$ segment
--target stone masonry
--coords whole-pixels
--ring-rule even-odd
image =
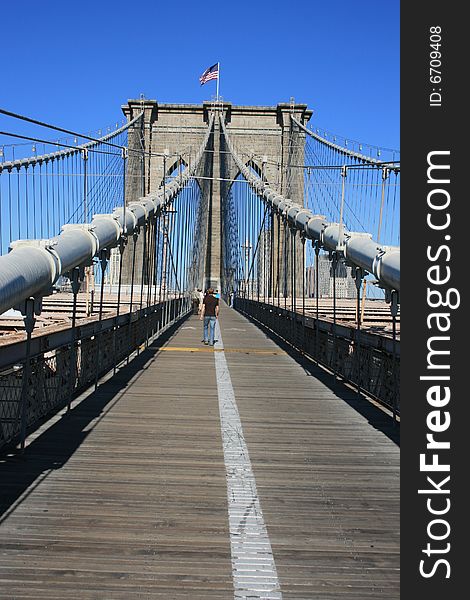
[[[145,194],[154,192],[162,185],[164,177],[173,175],[190,162],[204,138],[209,120],[209,114],[213,110],[224,115],[227,130],[241,158],[265,179],[273,189],[303,205],[303,170],[292,166],[303,164],[305,135],[290,118],[294,116],[303,124],[307,123],[313,112],[304,104],[280,103],[276,106],[235,106],[228,102],[195,104],[162,104],[154,100],[130,100],[121,108],[129,121],[143,110],[144,122],[139,132],[132,130],[129,137],[129,147],[140,148],[142,141],[148,154],[143,165],[128,161],[132,171],[126,182],[126,201],[130,202]],[[231,183],[222,179],[235,179],[239,173],[234,162],[225,150],[219,124],[216,118],[208,150],[209,156],[198,179],[199,186],[208,206],[207,242],[204,280],[200,286],[222,289],[222,201]]]

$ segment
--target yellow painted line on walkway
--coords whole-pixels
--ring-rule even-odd
[[[156,347],[154,348],[160,351],[171,352],[219,352],[224,351],[227,353],[243,353],[247,354],[270,355],[285,355],[286,353],[280,350],[276,351],[253,349],[245,348],[247,349],[239,348],[227,348],[223,349],[207,347]]]

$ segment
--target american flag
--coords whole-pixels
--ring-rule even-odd
[[[214,79],[218,79],[219,67],[218,63],[217,63],[212,66],[206,69],[202,75],[200,77],[200,84],[202,85],[209,81]]]

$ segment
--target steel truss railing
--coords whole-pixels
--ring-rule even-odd
[[[333,372],[338,377],[358,387],[369,396],[386,406],[395,415],[400,413],[399,364],[400,360],[399,345],[392,339],[362,331],[360,344],[357,343],[356,331],[350,327],[306,316],[294,311],[270,304],[251,300],[247,298],[237,297],[235,301],[235,308],[244,314],[272,331],[302,353]]]
[[[136,311],[131,315],[123,314],[86,324],[77,329],[70,343],[71,331],[67,330],[47,335],[47,341],[40,336],[33,338],[28,356],[27,341],[19,342],[8,347],[8,362],[4,356],[0,363],[0,447],[20,442],[24,445],[25,437],[29,431],[59,410],[71,407],[71,400],[120,364],[129,359],[132,353],[150,345],[154,339],[166,331],[191,311],[191,299],[188,295],[178,298],[170,299]]]

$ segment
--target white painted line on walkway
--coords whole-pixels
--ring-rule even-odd
[[[270,600],[282,600],[282,594],[270,542],[257,492],[255,479],[245,440],[229,371],[225,356],[220,327],[217,321],[216,328],[216,343],[214,348],[220,351],[214,352],[222,437],[226,475],[233,582],[235,599]]]

